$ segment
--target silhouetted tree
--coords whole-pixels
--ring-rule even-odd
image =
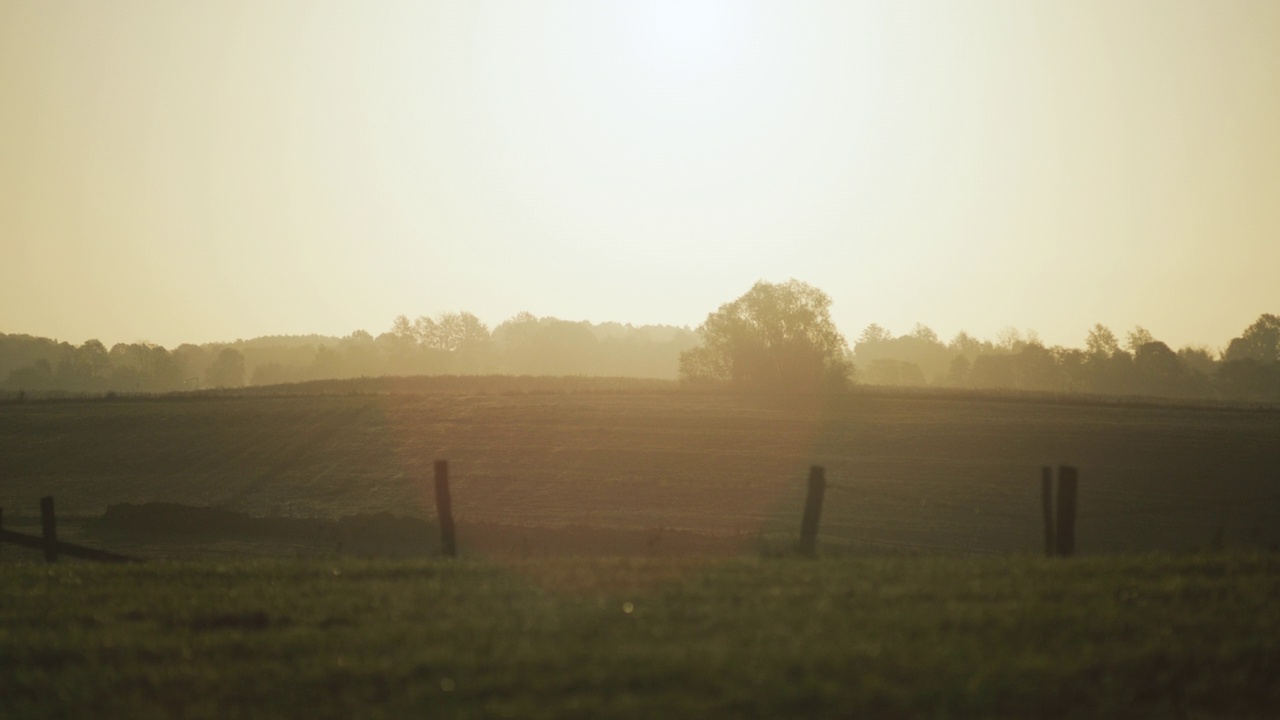
[[[228,347],[221,350],[205,374],[207,386],[218,388],[232,388],[244,386],[245,378],[245,358],[241,352],[233,348]]]
[[[216,354],[225,346],[219,345],[200,346],[188,343],[183,343],[171,351],[183,369],[189,389],[198,389],[201,383],[207,383],[207,374],[209,366],[216,360]]]
[[[1121,348],[1117,336],[1107,327],[1099,323],[1090,330],[1086,338],[1086,357],[1083,373],[1086,388],[1094,392],[1103,393],[1131,393],[1132,357]]]
[[[863,379],[872,384],[889,384],[924,385],[927,381],[942,382],[946,380],[953,352],[939,341],[936,331],[918,322],[911,333],[896,338],[878,325],[873,324],[864,331],[854,347],[853,359],[864,374]],[[900,368],[895,363],[907,363],[915,369]]]
[[[972,363],[966,355],[962,354],[956,354],[952,359],[950,363],[947,378],[947,385],[954,387],[967,387],[970,383],[970,375]]]
[[[105,386],[111,365],[106,348],[97,340],[88,340],[77,349],[65,343],[60,346],[60,356],[54,369],[53,385],[61,389],[85,391],[97,390]]]
[[[182,358],[170,353],[162,346],[147,341],[128,344],[118,343],[111,348],[108,355],[112,364],[111,386],[116,389],[133,391],[156,392],[183,389],[186,376]]]
[[[599,342],[589,323],[565,321],[550,317],[538,318],[527,312],[522,312],[498,326],[492,335],[499,357],[500,367],[506,372],[537,375],[595,375],[606,374],[598,364]]]
[[[0,378],[6,377],[13,371],[31,366],[36,360],[43,358],[52,364],[59,359],[63,344],[47,338],[18,334],[8,334],[0,333]]]
[[[937,333],[927,326],[922,323],[917,323],[909,335],[911,337],[925,343],[941,345]]]
[[[888,330],[877,324],[873,323],[863,330],[854,345],[853,352],[854,360],[864,371],[869,370],[872,364],[883,359],[901,360],[894,348],[894,337]]]
[[[1178,355],[1184,367],[1191,371],[1208,377],[1215,373],[1218,367],[1218,362],[1214,355],[1206,346],[1188,346],[1178,350]]]
[[[871,344],[891,341],[894,337],[889,331],[876,323],[872,323],[866,327],[857,340],[855,344],[866,343]]]
[[[972,364],[969,375],[970,386],[977,388],[1012,388],[1016,386],[1015,362],[1012,355],[1005,353],[999,354],[986,354],[978,356]]]
[[[637,327],[615,323],[603,323],[590,328],[598,341],[598,366],[592,371],[610,375],[644,377],[674,378],[678,376],[679,354],[698,345],[698,337],[691,329],[666,326],[643,326]]]
[[[1023,390],[1046,391],[1060,391],[1065,389],[1065,382],[1054,353],[1047,348],[1033,335],[1032,340],[1021,345],[1018,351],[1012,355],[1014,388]]]
[[[940,342],[935,331],[921,323],[917,323],[911,332],[894,340],[892,355],[916,366],[926,382],[939,382],[945,379],[949,366],[951,355],[946,346]]]
[[[310,379],[340,378],[344,376],[341,354],[325,345],[320,345],[317,349],[310,370]]]
[[[948,343],[947,350],[954,354],[963,356],[971,363],[978,355],[994,351],[994,346],[989,342],[979,340],[962,330]]]
[[[12,388],[25,391],[37,391],[53,389],[55,385],[53,368],[48,359],[39,358],[30,365],[13,371],[9,375],[7,385]]]
[[[793,279],[783,283],[757,282],[747,293],[710,314],[699,329],[703,345],[681,354],[681,376],[687,381],[718,381],[750,389],[800,391],[843,387],[850,382],[851,367],[847,359],[848,345],[829,317],[830,298],[815,287]]]
[[[1280,363],[1262,363],[1250,356],[1243,359],[1226,361],[1220,367],[1216,377],[1217,384],[1224,395],[1232,399],[1280,402]]]
[[[1052,351],[1059,369],[1064,387],[1067,392],[1080,392],[1089,389],[1090,385],[1088,374],[1088,355],[1082,350],[1071,348],[1055,347]]]
[[[1129,351],[1136,356],[1141,347],[1155,341],[1154,335],[1141,326],[1135,326],[1134,329],[1127,334],[1126,342],[1126,346]]]
[[[1098,322],[1089,332],[1086,339],[1086,353],[1096,358],[1108,358],[1119,350],[1119,343],[1117,338],[1111,330]]]
[[[679,378],[688,385],[705,386],[726,382],[732,375],[732,367],[726,355],[706,345],[700,345],[681,352],[678,361]]]
[[[407,345],[415,345],[421,342],[422,334],[418,329],[416,323],[410,321],[406,315],[399,315],[393,320],[393,324],[389,333],[394,339]],[[419,318],[419,321],[424,320],[431,321],[427,318]]]
[[[104,377],[110,371],[110,361],[108,355],[108,351],[102,342],[96,339],[91,339],[85,341],[77,350],[77,362],[86,369],[91,377],[98,378]]]
[[[339,345],[345,374],[349,377],[368,377],[383,374],[385,370],[385,363],[379,351],[379,346],[371,334],[364,330],[355,330],[349,335],[341,339]]]
[[[421,343],[422,333],[418,330],[418,322],[412,322],[404,315],[399,315],[394,320],[390,330],[379,335],[375,340],[375,344],[381,356],[385,358],[385,371],[393,375],[406,375],[421,371],[422,348]],[[425,317],[418,320],[430,320]]]
[[[1021,332],[1016,327],[1008,326],[997,333],[996,347],[1001,350],[1010,353],[1016,352],[1025,342]]]
[[[1176,353],[1163,342],[1151,341],[1140,346],[1134,354],[1133,366],[1138,384],[1137,390],[1142,393],[1153,395],[1179,395],[1184,389],[1185,371]]]
[[[423,343],[428,349],[446,353],[450,372],[459,373],[474,373],[488,370],[492,359],[492,337],[488,327],[474,314],[467,312],[441,314],[437,320],[423,325]]]
[[[1253,359],[1260,363],[1271,363],[1280,362],[1280,316],[1272,314],[1263,314],[1243,332],[1241,336],[1232,340],[1224,356],[1224,360],[1229,362],[1247,359]]]

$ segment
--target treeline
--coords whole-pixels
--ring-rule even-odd
[[[489,330],[476,316],[465,312],[413,319],[397,317],[389,330],[376,336],[360,329],[345,337],[309,336],[278,336],[200,345],[184,344],[170,350],[152,343],[119,343],[109,349],[95,339],[78,346],[41,337],[0,334],[0,390],[15,392],[155,392],[267,385],[329,379],[399,375],[566,375],[676,379],[679,353],[698,344],[697,334],[687,328],[574,322],[522,313]]]
[[[267,385],[360,377],[427,375],[501,375],[678,378],[681,354],[700,346],[702,338],[689,328],[572,322],[522,313],[490,329],[472,314],[464,312],[412,319],[400,315],[388,330],[376,336],[360,329],[347,336],[277,336],[202,345],[184,344],[170,350],[148,342],[117,344],[110,348],[93,339],[78,346],[45,338],[0,334],[0,392],[155,392]],[[1139,326],[1121,338],[1108,328],[1097,324],[1086,334],[1084,348],[1047,346],[1033,333],[1006,331],[995,340],[982,340],[962,332],[946,343],[923,324],[899,337],[874,324],[864,329],[849,353],[858,383],[869,385],[922,386],[1280,402],[1280,317],[1265,313],[1220,351],[1188,346],[1175,351]]]
[[[1204,347],[1184,347],[1176,351],[1139,326],[1127,333],[1123,341],[1111,330],[1099,323],[1087,333],[1084,349],[1045,345],[1033,334],[1008,330],[995,341],[980,340],[962,332],[944,344],[930,328],[919,324],[911,333],[896,337],[876,324],[867,327],[852,347],[858,382],[876,385],[921,386],[1197,398],[1280,402],[1280,317],[1265,313],[1219,353]]]

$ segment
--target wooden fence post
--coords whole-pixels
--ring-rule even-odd
[[[58,556],[57,545],[56,526],[53,499],[50,495],[41,499],[41,519],[44,555],[47,562],[51,563],[56,561]]]
[[[819,466],[811,466],[808,482],[808,489],[802,522],[800,544],[800,551],[804,554],[811,556],[816,556],[816,543],[820,518],[826,483],[824,467]]]
[[[443,554],[448,557],[456,557],[456,546],[455,529],[451,509],[451,501],[448,482],[448,462],[444,460],[437,460],[434,467],[435,473],[435,495],[438,520],[440,527]]]
[[[1049,466],[1043,466],[1042,471],[1042,499],[1044,530],[1044,552],[1047,557],[1052,557],[1055,553],[1055,540],[1053,510],[1053,469]]]
[[[1060,557],[1069,557],[1073,555],[1075,548],[1075,527],[1077,500],[1078,476],[1077,467],[1063,465],[1059,466],[1058,477],[1056,532],[1056,554]]]

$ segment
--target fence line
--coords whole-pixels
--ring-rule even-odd
[[[1139,515],[1155,515],[1173,509],[1199,509],[1210,503],[1218,510],[1237,509],[1280,498],[1280,493],[1236,498],[1228,502],[1206,500],[1199,504],[1176,504],[1125,510],[1111,507],[1087,513],[1079,513],[1077,500],[1078,472],[1075,467],[1063,465],[1058,468],[1056,498],[1052,468],[1044,466],[1041,475],[1041,500],[1044,529],[1044,549],[1047,556],[1069,557],[1075,552],[1075,527],[1077,518],[1128,517]],[[102,562],[142,562],[136,558],[58,540],[52,497],[41,498],[41,536],[29,535],[3,529],[3,510],[0,506],[0,542],[43,551],[47,562],[55,562],[59,555]],[[824,467],[815,465],[810,468],[808,487],[797,548],[803,555],[816,556],[822,506],[826,491],[847,494],[866,494],[854,486],[827,482]],[[448,460],[438,460],[435,464],[435,497],[440,528],[442,553],[448,557],[456,557],[457,549],[449,485]],[[843,540],[865,544],[973,554],[1003,554],[998,551],[845,536]],[[1010,512],[988,512],[987,517],[1018,517]],[[1260,515],[1271,516],[1280,511],[1266,508],[1254,508]],[[963,507],[962,503],[933,503],[945,507]],[[1142,493],[1121,493],[1121,497],[1140,498]]]
[[[56,538],[56,522],[52,497],[43,497],[41,501],[41,518],[42,534],[38,536],[7,530],[0,526],[0,544],[7,543],[43,552],[46,562],[55,563],[60,555],[99,562],[126,563],[143,562],[137,558],[61,541]],[[0,508],[0,523],[3,518],[3,508]]]
[[[1194,497],[1154,496],[1149,493],[1133,492],[1124,492],[1108,489],[1104,495],[1093,495],[1094,501],[1105,500],[1108,507],[1094,507],[1088,510],[1078,509],[1078,518],[1087,519],[1155,516],[1180,511],[1202,511],[1208,508],[1215,510],[1234,511],[1248,510],[1265,515],[1274,515],[1280,512],[1280,508],[1257,507],[1261,504],[1280,501],[1280,493],[1249,496],[1240,496],[1224,500],[1218,497]],[[827,481],[826,491],[834,493],[867,496],[863,489],[855,486]],[[949,508],[958,509],[966,507],[964,502],[929,499],[927,506],[931,508]],[[1021,517],[1020,513],[995,511],[984,508],[982,512],[985,517]],[[1116,507],[1116,505],[1128,505],[1128,507]]]
[[[1075,550],[1075,530],[1077,515],[1078,470],[1073,466],[1062,465],[1058,467],[1056,497],[1054,493],[1054,479],[1052,470],[1049,466],[1042,467],[1042,505],[1044,529],[1044,549],[1046,556],[1071,557]],[[826,490],[831,489],[838,492],[853,493],[853,488],[826,483],[824,468],[816,465],[811,467],[798,548],[799,552],[808,556],[816,556],[816,547],[819,517]],[[936,546],[886,541],[860,541],[882,544],[933,549],[943,549]]]

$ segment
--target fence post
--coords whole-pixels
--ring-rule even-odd
[[[441,532],[442,552],[447,557],[456,557],[456,546],[455,529],[451,509],[451,501],[448,482],[448,462],[444,460],[436,460],[434,468],[435,494],[437,513]]]
[[[1078,478],[1077,467],[1063,465],[1059,466],[1058,479],[1056,537],[1056,545],[1057,555],[1061,557],[1069,557],[1074,554],[1075,544],[1075,530]]]
[[[1044,552],[1047,557],[1052,557],[1055,553],[1055,540],[1053,510],[1053,469],[1049,466],[1042,466],[1042,499],[1044,530]]]
[[[47,562],[51,563],[56,561],[58,556],[57,545],[56,527],[53,498],[49,496],[41,498],[41,519],[44,555]]]
[[[811,556],[816,556],[816,543],[823,500],[825,492],[825,472],[822,466],[811,466],[808,482],[808,491],[802,521],[800,544],[800,551],[804,554]]]

